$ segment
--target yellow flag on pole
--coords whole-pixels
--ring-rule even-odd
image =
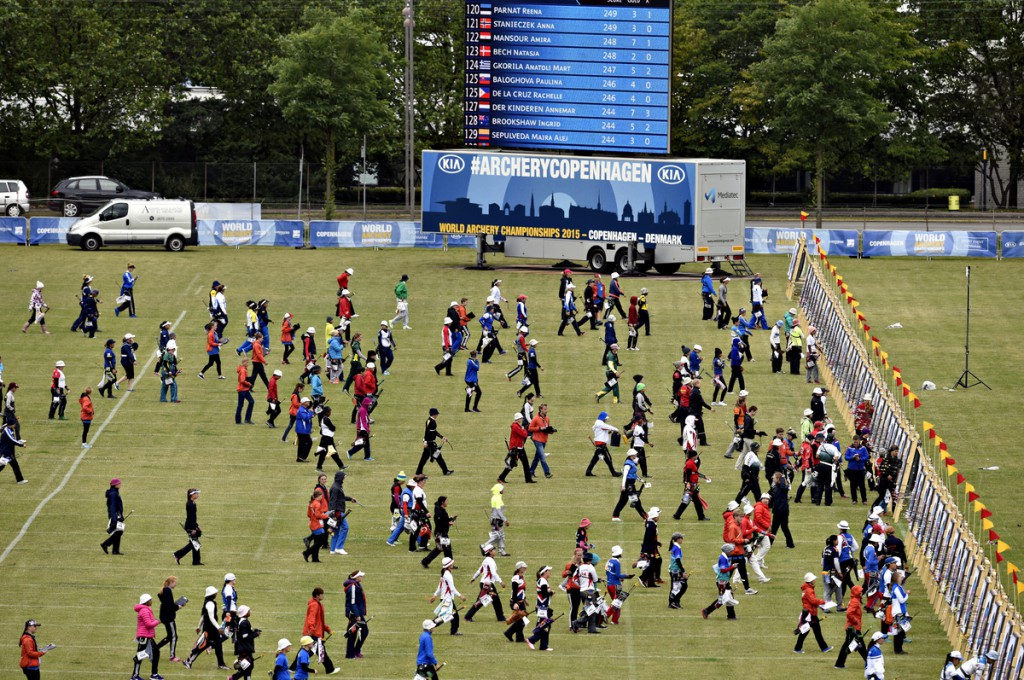
[[[931,423],[927,421],[922,421],[922,427],[924,430],[926,432],[930,430],[934,429],[934,424]],[[894,373],[899,373],[895,370],[894,368]]]
[[[984,531],[988,531],[994,527],[994,525],[992,521],[988,519],[982,519],[982,527]]]
[[[981,502],[976,500],[975,502],[974,500],[974,512],[979,512],[983,509],[986,509],[986,506]]]
[[[1007,562],[1007,572],[1011,574],[1019,571],[1019,568],[1015,565],[1009,562]]]
[[[966,493],[971,493],[975,492],[975,487],[968,482],[967,484],[966,482],[964,487]]]
[[[958,472],[958,470],[955,466],[951,465],[947,465],[947,476],[951,476],[957,472]]]
[[[996,551],[999,555],[1000,554],[1010,549],[1010,546],[1002,540],[997,540]]]

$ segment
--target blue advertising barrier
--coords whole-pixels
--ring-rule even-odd
[[[0,243],[26,244],[27,223],[26,218],[22,217],[2,217],[0,220]]]
[[[303,243],[304,222],[295,220],[197,220],[200,246],[215,246],[219,245],[238,246],[268,246],[301,247]]]
[[[1001,253],[1003,258],[1017,258],[1024,257],[1024,232],[1020,231],[1003,231],[1001,238]]]
[[[755,228],[747,227],[745,230],[744,247],[746,254],[790,254],[794,251],[801,235],[805,235],[809,244],[813,242],[813,237],[818,237],[821,245],[828,255],[856,257],[858,253],[858,230],[825,230],[770,228]]]
[[[30,245],[54,243],[66,244],[66,235],[71,226],[80,218],[66,218],[36,217],[31,219],[30,226]]]
[[[886,231],[864,230],[862,253],[864,257],[887,256],[947,256],[970,257],[996,257],[998,237],[997,232],[953,231]]]
[[[310,245],[316,247],[413,247],[419,245],[420,226],[418,222],[402,221],[310,221]],[[436,246],[431,244],[420,247],[440,247],[440,241]]]

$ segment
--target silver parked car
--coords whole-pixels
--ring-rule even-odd
[[[0,207],[4,216],[16,217],[29,212],[30,206],[30,195],[27,187],[24,182],[17,180],[0,179]]]

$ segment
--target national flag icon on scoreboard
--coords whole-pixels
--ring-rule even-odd
[[[478,107],[480,111],[485,111],[489,112],[491,110],[491,106],[489,102],[484,101],[480,101]]]
[[[480,40],[491,40],[492,36],[491,32],[489,31],[480,31],[479,36]]]
[[[478,124],[481,125],[488,126],[490,123],[490,115],[478,115]]]
[[[479,65],[479,69],[483,71],[489,71],[491,68],[491,60],[480,60]]]
[[[480,29],[486,29],[490,30],[492,27],[492,19],[488,17],[479,19]]]
[[[485,99],[489,100],[491,95],[490,88],[488,87],[479,87],[479,99],[483,100]]]
[[[480,16],[490,16],[492,13],[492,5],[489,3],[481,3],[480,6]]]
[[[484,85],[491,85],[491,73],[480,73],[478,77],[479,79],[479,84]]]
[[[489,128],[478,128],[477,133],[478,131],[478,140],[483,141],[490,141],[490,132]]]
[[[490,57],[492,54],[492,47],[488,45],[481,45],[479,49],[480,56],[486,57]]]

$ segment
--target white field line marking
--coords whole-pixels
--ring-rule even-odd
[[[51,500],[64,489],[79,465],[116,414],[122,405],[133,393],[129,392],[119,399],[101,425],[92,436],[90,448],[83,449],[68,470],[60,484],[42,500],[26,521],[19,532],[0,556],[0,564],[5,560],[25,535],[35,520]],[[146,376],[149,367],[158,354],[155,350],[153,354],[139,373],[140,380]],[[172,331],[180,324],[187,312],[183,310],[172,327]]]

